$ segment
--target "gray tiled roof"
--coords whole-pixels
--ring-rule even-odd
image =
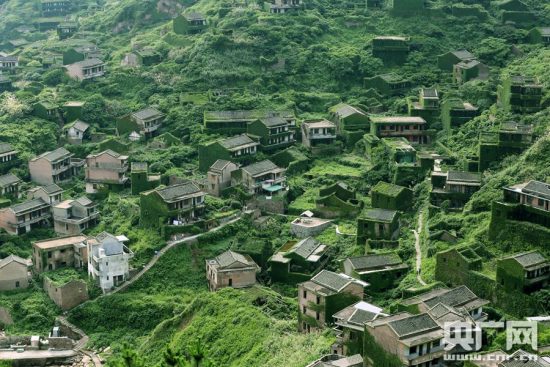
[[[439,303],[452,307],[456,307],[477,299],[479,298],[469,289],[465,286],[460,286],[447,291],[444,293],[429,299],[423,301],[429,307],[433,307]]]
[[[534,358],[535,356],[528,353],[522,350],[518,350],[512,355],[510,359],[501,362],[498,366],[501,367],[550,367],[550,363],[546,362],[542,357]]]
[[[21,264],[27,266],[29,265],[28,261],[18,256],[14,255],[10,255],[0,260],[0,269],[9,264],[13,262],[16,262]]]
[[[190,182],[183,183],[174,185],[162,188],[159,188],[155,190],[164,200],[169,201],[185,196],[201,192],[201,190],[194,183]]]
[[[83,206],[88,206],[94,203],[93,202],[93,201],[86,197],[87,196],[83,196],[75,200],[78,203]]]
[[[475,182],[481,182],[481,175],[478,173],[467,172],[457,171],[450,171],[449,170],[447,179],[450,181],[454,181]]]
[[[13,151],[15,149],[13,149],[11,144],[7,143],[0,142],[0,154],[1,154]]]
[[[104,64],[104,62],[96,58],[91,58],[93,59],[88,59],[74,63],[73,65],[78,65],[84,68],[85,67],[92,67],[102,65]]]
[[[231,163],[231,162],[226,160],[218,159],[211,165],[209,169],[211,170],[218,171],[223,170],[227,165]]]
[[[334,107],[336,107],[334,111],[341,118],[345,118],[350,116],[354,114],[358,114],[365,115],[365,113],[359,109],[350,105],[341,103],[343,104],[341,104]]]
[[[294,253],[304,258],[308,258],[311,254],[313,254],[316,249],[321,245],[318,241],[311,237],[309,237],[302,240],[298,243],[294,249]]]
[[[287,125],[288,124],[287,120],[283,119],[282,117],[278,117],[274,116],[275,117],[266,117],[259,119],[266,127],[274,127],[278,126]]]
[[[436,89],[434,88],[425,88],[421,90],[423,91],[422,92],[423,96],[429,98],[433,98],[438,97],[438,93]]]
[[[389,253],[387,254],[378,254],[361,256],[357,257],[353,257],[348,259],[355,269],[359,270],[389,266],[402,264],[402,261],[398,255],[394,253]]]
[[[61,192],[64,190],[56,184],[48,184],[50,185],[42,186],[42,188],[46,193],[46,194],[50,195]]]
[[[72,127],[78,130],[83,132],[87,130],[89,128],[89,124],[86,123],[80,120],[77,120],[73,122]]]
[[[163,115],[163,113],[154,108],[150,107],[149,107],[133,113],[132,115],[136,118],[142,120],[146,120],[155,117],[159,116],[159,117]]]
[[[535,194],[538,196],[548,199],[550,199],[550,184],[538,181],[532,180],[527,183],[527,184],[523,189],[524,192]]]
[[[219,144],[223,147],[227,149],[232,149],[241,146],[255,143],[255,141],[245,134],[244,134],[232,137],[222,140],[219,141]]]
[[[457,51],[450,52],[459,59],[461,60],[465,60],[474,59],[475,57],[473,54],[466,50],[457,50]]]
[[[38,198],[36,199],[30,200],[23,203],[14,205],[10,207],[13,212],[17,214],[25,211],[41,207],[47,207],[49,206],[42,198]]]
[[[397,211],[388,209],[374,208],[369,210],[364,214],[364,218],[374,220],[385,222],[392,222],[397,214]]]
[[[547,260],[540,252],[536,251],[531,251],[529,252],[525,252],[517,254],[510,256],[510,258],[512,258],[516,260],[519,264],[526,268],[531,266],[540,264],[546,262]]]
[[[279,168],[279,167],[269,160],[264,160],[259,162],[258,162],[242,168],[243,170],[247,172],[251,175],[253,176],[274,170]]]
[[[337,292],[350,283],[351,281],[350,279],[340,274],[325,270],[322,270],[310,280],[315,283]]]
[[[18,177],[10,173],[8,173],[8,174],[0,176],[0,187],[6,187],[13,184],[17,183],[21,181]]]
[[[34,159],[43,158],[51,162],[54,162],[63,158],[66,158],[72,155],[68,150],[62,147],[52,151],[43,153],[36,158]]]
[[[239,253],[229,250],[216,257],[216,261],[221,268],[226,268],[237,262],[242,264],[247,267],[253,265],[253,261],[245,256]]]
[[[420,314],[411,316],[398,320],[393,321],[388,324],[393,328],[399,337],[407,336],[407,335],[419,333],[420,332],[438,328],[438,324],[434,321],[430,315],[426,314]]]

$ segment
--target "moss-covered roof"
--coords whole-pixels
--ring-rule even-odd
[[[381,194],[392,197],[398,197],[403,191],[407,189],[405,187],[386,182],[380,181],[372,188],[372,192],[378,193]]]

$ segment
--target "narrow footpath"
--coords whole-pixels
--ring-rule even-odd
[[[423,212],[420,212],[418,219],[417,229],[413,231],[415,238],[416,261],[416,276],[419,283],[425,287],[426,283],[421,276],[422,260],[422,255],[420,243],[420,235],[422,231],[423,221]]]
[[[84,349],[89,340],[89,338],[85,332],[71,323],[63,316],[58,316],[57,321],[61,324],[67,327],[77,334],[81,337],[77,342],[73,348],[75,352],[81,353],[89,357],[93,363],[94,367],[103,367],[100,359],[96,353],[92,351]]]

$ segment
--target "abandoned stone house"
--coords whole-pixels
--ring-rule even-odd
[[[18,177],[10,173],[4,175],[0,175],[0,197],[10,197],[17,198],[19,197],[21,181]]]
[[[525,150],[530,147],[533,141],[533,125],[523,125],[516,122],[503,122],[497,132],[480,132],[479,141],[478,170],[481,172],[489,168],[493,162],[501,161],[504,157],[516,154],[520,154]]]
[[[173,20],[173,29],[174,33],[181,35],[190,34],[194,34],[199,33],[205,30],[207,26],[207,22],[205,17],[203,14],[196,12],[191,12],[186,14],[181,14]]]
[[[79,145],[82,144],[83,140],[89,138],[89,131],[90,125],[80,120],[76,120],[69,124],[64,127],[65,134],[67,141],[71,144]]]
[[[399,217],[400,213],[395,210],[376,208],[368,210],[357,219],[357,244],[363,246],[369,241],[371,247],[372,246],[379,240],[392,242],[398,239],[400,227]]]
[[[18,57],[14,56],[1,56],[0,54],[0,71],[3,72],[14,72],[19,65]]]
[[[314,154],[338,154],[341,150],[340,143],[336,141],[336,124],[325,119],[320,120],[308,120],[303,122],[301,126],[302,144],[310,150]]]
[[[77,175],[84,163],[83,160],[73,159],[74,154],[63,148],[58,148],[53,151],[46,152],[30,160],[28,164],[31,178],[33,182],[43,185],[62,183],[71,180],[73,176]]]
[[[398,75],[393,73],[385,74],[365,78],[364,82],[365,88],[371,88],[375,90],[381,94],[387,96],[395,96],[404,94],[412,87],[412,83],[408,80]]]
[[[269,273],[272,281],[296,283],[296,279],[303,280],[303,278],[308,279],[321,269],[325,265],[329,258],[328,247],[312,237],[308,237],[298,241],[291,240],[278,249],[268,261],[270,266]]]
[[[40,273],[54,270],[65,267],[72,267],[78,269],[85,269],[87,262],[87,250],[86,243],[88,239],[85,235],[76,235],[33,242],[33,257],[34,271]]]
[[[517,291],[525,293],[531,293],[544,288],[550,283],[550,260],[546,258],[538,251],[529,251],[516,254],[503,258],[497,260],[496,275],[496,280],[498,284],[508,291]]]
[[[84,196],[74,200],[65,200],[53,206],[52,209],[55,232],[62,235],[76,235],[96,225],[99,220],[99,213],[97,209],[97,204]]]
[[[408,100],[408,112],[410,116],[416,116],[424,118],[429,124],[436,122],[440,115],[440,99],[438,90],[434,88],[421,88],[419,94],[418,101]]]
[[[265,160],[240,168],[239,170],[232,172],[232,181],[231,186],[242,185],[247,192],[251,194],[264,194],[271,195],[279,193],[286,189],[286,177],[285,175],[286,169],[279,167],[269,160]]]
[[[17,163],[17,151],[13,148],[11,144],[2,142],[0,142],[0,173],[5,173],[12,167]]]
[[[204,199],[206,195],[197,185],[189,181],[169,186],[161,186],[149,191],[140,193],[140,223],[145,226],[154,227],[158,228],[167,225],[184,225],[195,222],[201,217],[205,207]]]
[[[205,129],[210,132],[232,135],[246,133],[247,131],[248,124],[260,118],[280,117],[286,120],[290,126],[296,126],[296,117],[292,111],[253,110],[239,110],[237,111],[205,111],[203,119]]]
[[[525,114],[534,113],[540,111],[542,107],[541,102],[543,94],[543,86],[537,78],[521,75],[511,75],[503,79],[497,90],[497,102],[500,107],[507,111],[510,111],[514,113]]]
[[[260,143],[246,134],[242,134],[233,137],[222,139],[199,146],[198,152],[199,156],[199,170],[205,172],[218,160],[225,160],[243,164],[249,164],[253,162],[253,158],[257,154]]]
[[[432,172],[431,178],[432,186],[432,190],[430,194],[430,201],[433,205],[440,206],[444,201],[448,201],[451,208],[461,208],[469,200],[471,196],[481,188],[481,175],[477,173],[456,171],[449,171],[447,172]]]
[[[461,61],[453,66],[453,81],[458,84],[462,84],[472,80],[487,80],[489,76],[489,70],[488,66],[482,63],[477,60],[469,60],[465,61]]]
[[[231,187],[231,173],[239,169],[236,164],[226,160],[218,159],[212,164],[208,170],[207,175],[208,186],[207,190],[209,194],[219,197],[225,189]]]
[[[215,291],[225,287],[242,288],[253,286],[256,282],[256,275],[260,270],[260,268],[249,255],[245,255],[229,250],[212,259],[206,259],[206,273],[210,291]]]
[[[384,209],[405,211],[411,208],[413,203],[413,193],[411,189],[390,183],[379,181],[371,190],[371,204],[373,208],[380,208]]]
[[[136,132],[148,139],[158,135],[158,131],[162,126],[165,119],[165,114],[152,107],[147,107],[147,108],[125,115],[117,119],[116,126],[118,135],[130,134],[128,133]]]
[[[101,77],[105,74],[105,64],[102,60],[95,58],[91,59],[82,60],[65,66],[68,76],[78,81],[89,80],[96,78]]]
[[[380,138],[389,137],[405,137],[410,143],[417,144],[428,144],[431,142],[433,131],[429,130],[426,122],[423,118],[416,116],[395,116],[391,117],[381,116],[370,116],[371,126],[371,134],[372,134]]]
[[[359,108],[343,103],[332,106],[329,110],[329,116],[332,122],[334,122],[338,133],[341,134],[345,131],[369,131],[370,125],[370,121],[366,112]]]
[[[133,252],[124,244],[129,240],[124,236],[115,236],[107,232],[103,232],[93,238],[87,240],[88,269],[88,273],[91,278],[96,280],[100,288],[105,292],[125,282],[129,277],[129,260],[134,256]]]
[[[458,127],[469,121],[480,114],[479,108],[474,106],[470,102],[465,102],[457,98],[449,98],[444,100],[441,107],[441,119],[444,128],[450,131],[451,128]]]
[[[305,332],[319,331],[333,323],[332,316],[333,312],[355,303],[363,299],[364,288],[369,285],[364,282],[357,280],[344,274],[340,274],[326,270],[322,270],[310,280],[302,283],[298,284],[298,298],[299,308],[298,312],[299,330]]]
[[[450,51],[437,57],[438,61],[438,65],[441,70],[452,72],[455,65],[461,62],[465,62],[477,59],[473,54],[466,50],[457,50],[455,51]]]
[[[150,173],[148,169],[148,164],[144,162],[132,162],[130,170],[131,182],[131,189],[132,195],[139,195],[141,192],[148,191],[155,188],[161,184],[161,178],[160,174]]]
[[[382,59],[386,63],[400,64],[405,62],[410,50],[410,37],[392,36],[377,36],[372,41],[372,52],[373,56]]]
[[[532,29],[529,33],[529,38],[531,43],[541,43],[545,45],[550,45],[550,27],[537,27]]]
[[[319,196],[315,199],[316,207],[316,211],[324,218],[332,218],[342,216],[346,216],[351,217],[359,213],[363,206],[363,202],[357,199],[357,191],[341,181],[334,184],[324,187],[319,190]]]
[[[16,255],[10,255],[0,260],[0,291],[7,291],[28,288],[30,279],[30,271],[29,273],[30,262]]]
[[[307,211],[292,221],[291,226],[291,233],[295,236],[299,238],[306,238],[311,236],[315,236],[323,232],[327,228],[331,226],[332,222],[331,220],[319,218],[314,217],[312,212]]]
[[[86,183],[86,193],[95,193],[102,189],[108,188],[111,189],[118,187],[123,187],[128,181],[127,173],[129,168],[128,160],[128,156],[120,154],[112,150],[108,149],[96,154],[91,154],[86,157],[85,179]]]
[[[0,228],[3,228],[8,233],[14,235],[18,235],[30,232],[32,229],[50,225],[51,213],[50,203],[45,202],[43,199],[39,198],[24,202],[19,204],[15,204],[6,208],[0,209]]]
[[[457,248],[453,248],[436,253],[436,258],[435,279],[448,285],[455,286],[462,284],[466,284],[469,280],[470,276],[470,272],[482,270],[483,260],[474,247],[466,246],[468,247]]]
[[[29,200],[36,199],[40,198],[50,205],[53,205],[61,201],[62,195],[64,190],[56,184],[49,184],[51,185],[40,186],[30,189],[27,193],[27,199]]]
[[[75,279],[70,280],[65,283],[59,284],[45,276],[44,279],[43,286],[45,291],[53,302],[63,310],[69,310],[86,301],[89,299],[87,284],[83,280]]]
[[[408,272],[408,265],[404,263],[396,253],[381,253],[379,254],[369,254],[357,257],[347,258],[342,264],[342,268],[345,274],[369,283],[369,290],[380,291],[391,288]]]
[[[294,125],[286,119],[281,117],[268,117],[255,120],[248,124],[247,128],[247,132],[253,136],[258,137],[261,150],[266,151],[271,151],[288,147],[294,144],[295,140],[295,125]]]
[[[77,32],[78,28],[78,24],[75,22],[62,22],[57,25],[57,33],[60,40],[63,40],[71,37]]]

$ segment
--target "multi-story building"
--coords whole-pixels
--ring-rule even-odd
[[[373,56],[380,58],[385,62],[401,64],[406,61],[406,59],[410,50],[410,37],[392,36],[377,36],[372,41],[372,52]]]
[[[498,104],[507,111],[510,111],[514,113],[523,114],[533,113],[542,110],[541,102],[543,94],[543,86],[537,78],[520,75],[513,75],[503,80],[501,85],[498,88]]]
[[[325,270],[323,270],[309,280],[303,283],[298,284],[298,297],[299,309],[298,318],[299,322],[298,327],[301,332],[309,332],[322,329],[333,322],[331,312],[337,304],[338,307],[346,307],[363,299],[364,289],[368,284],[343,274],[340,274]]]
[[[248,193],[253,194],[265,193],[272,194],[280,192],[286,188],[286,182],[285,169],[279,167],[269,160],[265,160],[250,165],[233,172],[232,177],[232,186],[242,185]]]
[[[286,119],[281,117],[267,117],[258,119],[248,124],[247,131],[249,134],[259,137],[260,148],[265,151],[271,151],[287,147],[293,145],[295,141],[295,125],[290,122]]]
[[[75,22],[63,22],[57,25],[57,33],[60,40],[63,40],[71,37],[77,32],[78,28],[78,24]]]
[[[477,60],[470,60],[466,61],[462,61],[458,63],[453,66],[453,81],[458,84],[462,84],[471,80],[477,79],[480,80],[487,80],[489,76],[489,70],[488,66],[482,63]]]
[[[466,50],[458,50],[456,51],[451,51],[444,54],[438,56],[438,65],[441,70],[452,72],[454,65],[458,64],[458,63],[477,59],[473,54]]]
[[[36,199],[40,198],[50,205],[53,205],[61,201],[62,195],[64,190],[55,184],[49,184],[51,185],[40,186],[30,189],[27,194],[27,199],[29,200]]]
[[[314,154],[335,154],[339,153],[341,149],[340,145],[336,140],[336,124],[324,119],[322,120],[312,120],[304,121],[301,126],[302,138],[302,144],[310,150]]]
[[[6,56],[0,55],[0,71],[5,72],[14,72],[19,65],[18,61],[18,57],[14,56]]]
[[[214,258],[206,260],[206,273],[210,291],[215,291],[219,289],[227,287],[238,288],[243,288],[253,286],[256,282],[256,273],[260,272],[260,267],[255,263],[249,255],[245,255],[229,250]]]
[[[19,189],[21,181],[18,177],[10,173],[5,175],[0,175],[0,197],[4,196],[5,197],[7,196],[17,198],[19,195]]]
[[[228,189],[231,185],[231,173],[239,169],[236,164],[229,161],[219,159],[212,164],[208,170],[207,175],[208,187],[207,189],[208,193],[214,196],[220,196],[223,190]]]
[[[479,142],[479,172],[484,171],[494,162],[500,161],[506,156],[516,154],[520,154],[532,144],[533,138],[533,127],[530,125],[522,125],[515,122],[502,123],[498,132],[481,132]]]
[[[458,127],[471,120],[480,114],[479,109],[468,102],[465,102],[459,99],[455,98],[448,98],[442,103],[441,114],[441,120],[444,128],[448,130],[455,127]]]
[[[370,284],[369,290],[380,291],[393,287],[400,278],[407,274],[408,269],[408,265],[404,263],[396,253],[383,253],[381,254],[372,254],[356,257],[347,258],[342,264],[343,272],[348,275],[366,282]]]
[[[429,123],[434,123],[439,118],[440,112],[440,99],[438,90],[434,88],[422,88],[419,93],[419,97],[417,101],[408,100],[408,111],[410,116],[418,116],[423,118]]]
[[[81,160],[73,159],[73,154],[64,148],[59,148],[53,151],[46,152],[30,160],[28,164],[32,181],[42,185],[56,184],[68,181],[74,176],[78,174],[80,167],[85,163]]]
[[[106,292],[126,281],[129,277],[129,260],[134,256],[133,252],[124,243],[129,240],[124,236],[115,236],[106,232],[102,232],[94,238],[88,239],[87,243],[88,265],[88,272],[89,276],[97,281],[100,288]]]
[[[158,135],[158,131],[162,126],[165,119],[165,114],[153,107],[149,107],[123,116],[117,120],[117,131],[119,135],[128,134],[132,132],[136,132],[148,139]]]
[[[144,162],[132,162],[130,170],[131,182],[131,191],[132,195],[137,195],[145,191],[151,190],[160,185],[161,179],[160,174],[153,173],[149,173],[148,168],[148,164]]]
[[[329,108],[329,116],[331,120],[336,126],[337,131],[340,135],[345,131],[357,131],[368,132],[370,128],[370,121],[366,112],[359,108],[344,103],[340,103]]]
[[[357,243],[363,247],[368,242],[373,246],[378,241],[389,241],[388,244],[392,241],[396,241],[399,235],[400,225],[399,219],[400,213],[395,210],[376,208],[368,210],[357,219]]]
[[[428,129],[426,121],[422,118],[417,116],[396,116],[392,117],[378,116],[371,116],[371,134],[372,134],[380,138],[389,137],[405,137],[410,143],[423,144],[430,144],[432,135],[433,135],[433,131]]]
[[[516,254],[497,260],[496,280],[498,284],[508,291],[517,291],[526,293],[530,293],[545,288],[550,282],[550,260],[546,259],[539,251],[530,251]]]
[[[5,173],[12,167],[17,163],[17,151],[10,145],[12,144],[0,142],[0,173]]]
[[[254,110],[241,110],[237,111],[204,111],[204,125],[205,129],[211,132],[215,132],[225,134],[239,134],[246,133],[248,124],[260,118],[280,117],[284,119],[292,126],[296,126],[296,117],[292,111],[276,111]]]
[[[10,234],[17,235],[27,233],[35,228],[42,227],[49,224],[49,221],[51,217],[51,211],[50,204],[40,198],[27,201],[23,203],[13,205],[7,208],[0,209],[0,228],[4,229]]]
[[[432,182],[432,190],[430,194],[430,200],[433,205],[439,206],[445,201],[449,201],[451,208],[461,208],[471,197],[471,196],[481,188],[481,175],[478,173],[455,171],[449,171],[447,172],[432,172],[431,180]]]
[[[299,9],[302,5],[302,1],[300,0],[271,0],[268,6],[271,13],[278,14],[285,13]]]
[[[29,267],[31,264],[26,260],[15,255],[11,255],[0,260],[0,291],[7,291],[28,288],[30,279]]]
[[[71,1],[67,0],[41,0],[41,11],[43,17],[52,17],[65,15],[69,13],[71,9]]]
[[[79,81],[90,80],[95,78],[104,76],[105,72],[105,63],[101,60],[96,58],[92,58],[76,62],[65,66],[67,70],[67,74],[72,78]]]
[[[207,170],[218,160],[223,160],[230,161],[242,164],[249,164],[253,162],[254,157],[258,151],[259,142],[253,139],[246,134],[242,134],[233,137],[222,139],[199,146],[198,155],[199,153],[199,168],[203,173]]]
[[[123,186],[127,183],[128,179],[127,173],[129,168],[128,161],[128,156],[120,154],[114,151],[108,149],[96,154],[91,154],[86,157],[86,166],[85,170],[86,190],[87,193],[95,193],[99,190],[106,187]]]
[[[85,269],[87,262],[87,248],[86,244],[88,237],[81,235],[56,238],[34,242],[33,247],[34,270],[38,273],[55,270],[64,267],[69,267],[79,269]]]
[[[83,231],[96,225],[99,218],[99,213],[97,209],[97,204],[84,196],[74,200],[66,200],[55,205],[52,208],[54,224],[54,229],[56,233],[64,235],[76,235],[82,233]]]
[[[206,195],[197,185],[191,182],[186,182],[165,187],[159,187],[149,191],[144,192],[140,194],[140,203],[141,223],[146,226],[153,227],[159,227],[165,225],[185,225],[197,221],[204,211],[204,199]]]

